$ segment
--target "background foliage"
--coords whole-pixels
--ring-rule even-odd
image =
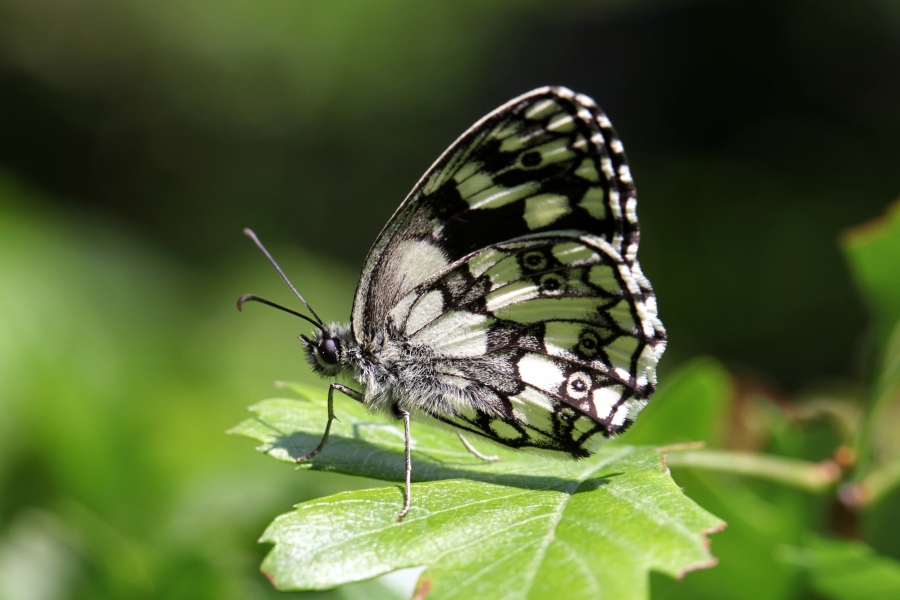
[[[667,412],[622,441],[645,444],[705,439],[713,447],[843,464],[845,485],[816,493],[705,468],[673,468],[675,479],[699,504],[731,524],[711,539],[720,565],[675,582],[662,575],[650,579],[654,597],[729,598],[863,597],[859,581],[891,581],[900,558],[898,471],[896,365],[900,295],[893,286],[898,245],[896,217],[884,229],[841,232],[880,216],[900,191],[900,11],[893,1],[615,1],[322,2],[162,0],[153,4],[107,0],[0,0],[0,598],[263,598],[276,596],[257,568],[269,547],[252,544],[273,517],[301,501],[372,482],[293,470],[249,451],[247,441],[222,435],[280,378],[318,384],[306,370],[295,336],[306,327],[272,311],[234,312],[233,299],[251,291],[288,302],[289,295],[239,230],[254,227],[325,319],[346,320],[359,267],[378,230],[425,168],[464,128],[496,105],[539,84],[563,84],[589,94],[610,114],[627,148],[640,195],[643,268],[655,285],[671,343],[659,373],[669,387],[650,408]],[[320,593],[334,597],[389,596],[410,577]]]

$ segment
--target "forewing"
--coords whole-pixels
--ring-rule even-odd
[[[638,237],[634,189],[621,145],[608,120],[591,99],[563,88],[541,88],[517,98],[491,113],[463,134],[433,165],[394,214],[374,244],[366,261],[354,301],[352,329],[360,345],[372,340],[387,315],[410,290],[435,277],[452,264],[477,250],[521,236],[559,230],[576,230],[602,239],[628,264],[635,263]]]
[[[531,235],[479,250],[448,268],[439,279],[419,285],[400,300],[388,316],[388,328],[394,338],[407,340],[422,373],[434,374],[429,390],[440,390],[441,397],[421,397],[422,409],[438,419],[513,447],[530,447],[566,452],[574,456],[586,456],[605,438],[625,430],[653,393],[656,383],[656,365],[665,347],[665,332],[657,314],[655,298],[636,262],[629,263],[602,237],[573,231]]]

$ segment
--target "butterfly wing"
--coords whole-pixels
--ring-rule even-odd
[[[655,389],[655,367],[665,347],[665,332],[657,316],[655,297],[637,262],[638,225],[635,211],[636,197],[622,147],[607,118],[590,99],[562,88],[542,88],[520,96],[483,118],[455,142],[429,170],[392,217],[369,253],[355,298],[351,326],[355,338],[362,348],[381,348],[382,359],[391,354],[394,396],[440,420],[511,446],[562,451],[577,457],[588,455],[604,438],[626,429]]]
[[[608,119],[590,98],[563,88],[540,88],[513,100],[484,117],[457,140],[427,172],[385,226],[368,255],[354,300],[351,328],[358,343],[372,340],[389,311],[413,288],[469,254],[490,245],[526,235],[555,230],[579,230],[603,238],[626,262],[635,263],[638,238],[635,191],[621,145]]]
[[[655,367],[665,347],[665,332],[657,316],[654,295],[635,262],[629,265],[613,247],[599,236],[573,231],[559,231],[526,236],[477,251],[445,270],[441,277],[412,289],[388,314],[387,327],[394,339],[404,339],[415,356],[415,377],[404,377],[410,386],[400,392],[433,417],[512,447],[530,447],[564,452],[577,457],[588,455],[607,437],[625,430],[653,393],[656,384]]]

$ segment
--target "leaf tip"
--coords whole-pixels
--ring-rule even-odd
[[[889,204],[884,214],[865,223],[844,229],[839,235],[839,241],[844,248],[853,247],[864,243],[868,241],[872,238],[883,234],[890,226],[892,221],[896,220],[900,220],[900,198]]]
[[[711,557],[709,560],[700,562],[687,566],[679,571],[676,577],[677,580],[682,580],[688,573],[699,570],[712,568],[718,564],[719,559],[715,557]]]
[[[711,554],[708,560],[702,561],[686,566],[679,571],[676,576],[676,580],[681,580],[689,573],[694,571],[712,568],[718,564],[719,559]],[[711,544],[711,540],[709,536],[722,531],[727,527],[727,522],[721,521],[720,523],[712,527],[705,529],[700,532],[703,537],[703,541],[706,547],[707,552],[710,552]]]
[[[267,579],[273,587],[273,588],[278,589],[277,582],[276,584],[275,576],[271,573],[264,569],[261,569],[261,572]]]

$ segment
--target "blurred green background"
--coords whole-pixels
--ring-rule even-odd
[[[445,147],[480,116],[512,97],[540,85],[561,84],[592,96],[608,112],[625,144],[639,191],[643,268],[655,285],[671,345],[660,367],[661,381],[693,357],[711,354],[730,368],[718,390],[759,389],[787,404],[812,389],[851,390],[867,376],[871,356],[866,313],[837,242],[838,232],[881,215],[900,190],[900,4],[892,0],[618,1],[247,1],[0,0],[0,599],[115,598],[264,598],[277,596],[257,570],[266,549],[253,543],[270,519],[299,501],[366,482],[294,471],[253,452],[247,441],[223,435],[254,401],[273,395],[273,380],[313,381],[295,337],[309,327],[275,311],[252,306],[239,315],[233,301],[244,292],[291,304],[291,295],[240,230],[254,227],[323,319],[347,320],[357,274],[371,242],[413,184]],[[810,515],[791,498],[779,517],[799,532]],[[391,593],[388,585],[331,593],[352,598]],[[796,587],[782,585],[766,597],[795,597]],[[884,543],[879,550],[900,559],[900,546]],[[835,439],[824,433],[816,448],[831,448]],[[720,597],[746,597],[722,585]]]

